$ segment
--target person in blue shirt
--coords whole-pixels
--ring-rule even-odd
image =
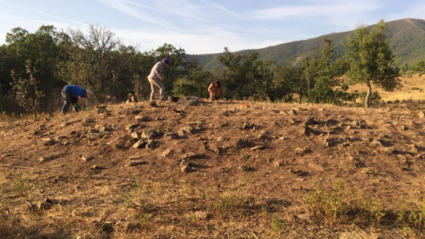
[[[76,107],[75,103],[79,103],[83,109],[86,108],[85,100],[83,99],[92,97],[92,92],[81,87],[76,85],[68,85],[64,87],[62,91],[62,95],[64,99],[64,104],[62,108],[61,112],[64,116],[67,112],[68,108],[70,104],[73,104],[74,108],[75,111],[78,112],[80,108]]]

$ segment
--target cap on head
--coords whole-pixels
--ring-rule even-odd
[[[86,94],[87,98],[91,98],[92,96],[93,95],[91,90],[86,90]]]
[[[162,59],[163,62],[168,65],[169,63],[169,57],[166,57]]]

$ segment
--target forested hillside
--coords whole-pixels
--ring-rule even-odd
[[[298,62],[299,57],[313,57],[318,55],[317,49],[324,46],[323,38],[327,38],[333,42],[335,46],[335,59],[340,57],[345,53],[344,46],[347,36],[353,35],[354,30],[346,32],[333,33],[310,39],[291,42],[259,49],[253,49],[236,52],[234,53],[247,54],[255,51],[259,53],[259,59],[266,61],[274,61],[284,65],[290,65]],[[425,54],[425,20],[421,19],[400,19],[402,20],[391,21],[386,23],[386,33],[388,37],[389,43],[395,56],[399,58],[398,62],[399,66],[403,63],[412,64],[414,61],[421,60]],[[224,53],[218,53],[216,54],[192,55],[188,57],[194,57],[205,69],[209,70],[213,68],[223,66],[218,62],[218,57]]]

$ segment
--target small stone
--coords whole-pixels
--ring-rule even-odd
[[[425,116],[425,115],[424,111],[420,111],[418,115],[420,119],[421,118],[424,118]]]
[[[167,132],[169,133],[165,133],[164,138],[168,140],[176,139],[178,138],[178,134],[177,134],[173,132]]]
[[[93,170],[98,170],[102,168],[96,165],[93,165],[89,168]]]
[[[274,163],[273,161],[273,166],[276,167],[281,167],[282,165],[282,163],[277,161],[275,161]]]
[[[381,152],[385,153],[389,155],[391,155],[397,152],[396,151],[394,148],[390,147],[383,147],[382,149],[381,147]]]
[[[192,168],[187,165],[181,167],[181,172],[188,173],[192,171]]]
[[[89,155],[84,155],[83,157],[82,155],[82,160],[85,161],[89,161],[93,159],[94,159],[94,157]]]
[[[167,157],[171,155],[173,152],[173,151],[174,150],[168,149],[164,151],[163,150],[162,155],[163,157]]]
[[[248,172],[249,171],[249,167],[245,166],[246,165],[241,165],[240,167],[239,165],[239,170],[243,172]]]
[[[147,130],[142,131],[141,138],[144,139],[151,139],[157,136],[158,135],[157,132],[151,129],[147,129]]]
[[[190,134],[192,134],[194,130],[191,126],[186,126],[182,128],[179,130],[179,135]]]
[[[136,115],[135,120],[139,122],[145,122],[153,120],[149,117],[147,116],[146,116],[137,116]]]
[[[224,137],[218,137],[217,140],[219,142],[224,142]]]
[[[96,125],[95,128],[97,130],[100,132],[104,132],[106,129],[107,128],[103,125]]]
[[[141,136],[139,132],[132,132],[131,135],[132,138],[138,140],[139,140]]]
[[[126,126],[126,130],[131,131],[132,131],[139,127],[141,125],[139,124],[131,124]]]
[[[200,211],[198,211],[194,213],[195,217],[203,220],[206,220],[208,216],[208,213],[206,212]]]
[[[238,149],[244,148],[246,145],[245,141],[240,138],[238,138],[235,144],[235,147]]]
[[[140,148],[145,147],[147,143],[144,139],[141,139],[139,140],[131,147],[136,148]]]
[[[130,161],[128,164],[129,167],[131,167],[139,165],[147,164],[147,162],[143,161]]]
[[[256,146],[249,149],[253,151],[255,150],[259,150],[264,149],[267,147],[264,145],[259,145],[261,146]]]

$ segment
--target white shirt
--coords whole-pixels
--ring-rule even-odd
[[[162,61],[158,62],[153,66],[149,75],[148,78],[153,79],[162,79],[163,67],[161,62]]]

